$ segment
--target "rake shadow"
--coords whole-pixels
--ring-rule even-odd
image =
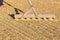
[[[9,16],[10,16],[14,19],[15,19],[14,14],[9,14]]]

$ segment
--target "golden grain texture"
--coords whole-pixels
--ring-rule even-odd
[[[15,20],[8,15],[10,14],[14,14],[15,12],[13,8],[4,3],[5,5],[5,7],[4,8],[0,8],[0,40],[60,40],[60,20],[59,22],[60,18],[60,2],[59,4],[60,0],[37,0],[39,1],[36,0],[32,0],[33,5],[35,8],[38,14],[39,13],[45,13],[43,14],[47,13],[56,14],[58,19],[58,21],[52,21],[48,20],[48,21],[43,20],[39,20],[35,21],[36,20],[29,20],[31,21],[27,20],[21,20],[19,19],[20,20]],[[3,0],[10,4],[17,8],[18,8],[24,11],[25,13],[29,7],[30,7],[27,1],[28,0]]]

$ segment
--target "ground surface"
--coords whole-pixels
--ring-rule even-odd
[[[26,20],[15,20],[8,15],[9,14],[14,14],[15,12],[13,8],[4,3],[5,5],[5,6],[3,9],[1,6],[0,11],[0,40],[60,40],[60,20],[59,22],[60,18],[60,0],[37,0],[39,1],[35,0],[32,0],[32,1],[37,12],[38,13],[47,13],[56,14],[58,19],[57,20],[59,21],[52,21],[48,20],[50,21],[40,20],[42,21],[38,20],[37,21],[31,20],[32,21]],[[29,7],[29,5],[27,1],[28,0],[3,0],[10,4],[17,8],[18,8],[24,11],[25,13]],[[31,11],[31,13],[32,13],[32,12]]]

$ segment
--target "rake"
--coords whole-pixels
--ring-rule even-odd
[[[56,17],[56,15],[54,14],[37,14],[37,13],[31,1],[32,0],[27,0],[30,6],[30,7],[25,13],[21,14],[15,14],[14,18],[15,17],[17,19],[21,18],[20,19],[22,18],[27,19],[28,18],[33,19],[33,18],[37,19],[41,18],[42,19],[50,19],[48,18],[52,19],[55,19]],[[31,10],[32,8],[33,14],[29,13]]]

